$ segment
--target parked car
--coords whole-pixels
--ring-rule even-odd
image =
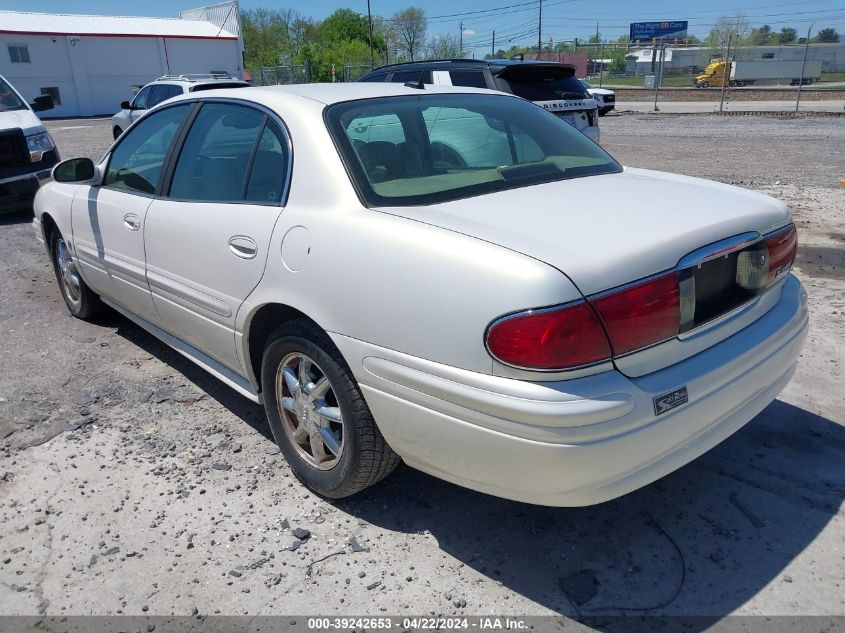
[[[156,108],[120,137],[97,165],[85,157],[64,161],[36,197],[35,233],[48,249],[63,299],[73,316],[91,318],[106,303],[253,401],[262,402],[276,440],[296,475],[315,493],[336,499],[359,491],[388,475],[400,460],[438,477],[501,497],[548,505],[578,506],[614,498],[656,480],[702,454],[742,427],[773,400],[793,374],[807,328],[806,294],[791,272],[797,237],[788,208],[770,197],[740,188],[683,176],[622,167],[604,150],[549,112],[515,96],[468,88],[349,83],[275,87],[186,94]]]
[[[131,101],[125,101],[120,104],[121,110],[112,117],[113,138],[117,139],[125,130],[149,109],[170,98],[187,93],[215,89],[247,87],[251,84],[225,73],[166,75],[146,85],[135,95]]]
[[[599,116],[603,116],[615,108],[615,92],[611,90],[602,88],[598,88],[583,80],[579,80],[587,91],[595,100],[597,104]]]
[[[597,105],[582,84],[575,76],[575,67],[568,64],[520,59],[512,60],[493,59],[489,60],[456,59],[452,60],[431,60],[396,64],[380,67],[363,76],[360,81],[369,82],[415,83],[486,88],[516,95],[532,101],[553,113],[595,141],[600,141]]]
[[[51,169],[59,160],[58,151],[51,136],[35,113],[54,108],[51,95],[39,95],[30,105],[5,78],[0,75],[0,214],[25,210],[31,206],[35,193],[41,184],[49,179]]]

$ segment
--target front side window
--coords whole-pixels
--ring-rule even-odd
[[[436,203],[540,183],[622,171],[621,167],[601,148],[572,127],[536,105],[514,97],[474,94],[430,94],[426,95],[379,98],[334,104],[326,110],[326,121],[359,194],[367,206],[405,206]]]
[[[0,112],[26,109],[26,106],[15,90],[0,76]]]
[[[153,86],[146,86],[136,95],[133,101],[133,109],[146,109],[149,107],[148,102],[151,96]]]
[[[262,112],[250,108],[229,104],[211,103],[204,105],[188,133],[177,162],[169,194],[171,198],[204,201],[236,202],[244,200],[245,183],[256,142],[264,124],[265,116]]]
[[[158,186],[163,164],[175,135],[185,118],[190,106],[186,104],[165,109],[159,112],[151,113],[142,119],[126,133],[112,153],[104,182],[104,186],[145,194],[154,194]]]

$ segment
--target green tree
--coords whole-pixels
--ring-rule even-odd
[[[835,28],[824,28],[819,31],[815,39],[818,43],[836,43],[840,42],[840,36]]]
[[[757,46],[768,44],[773,36],[771,25],[765,24],[761,27],[752,29],[750,34],[746,43]]]
[[[783,27],[777,35],[779,45],[780,44],[788,44],[796,42],[798,35],[796,29],[791,27]]]

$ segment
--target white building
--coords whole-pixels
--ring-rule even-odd
[[[725,50],[702,47],[672,48],[667,46],[665,53],[664,72],[671,74],[685,74],[702,71],[712,59],[724,57]],[[788,61],[802,61],[804,53],[804,45],[784,45],[782,46],[748,46],[732,49],[731,56],[738,61],[761,61],[765,60]],[[845,72],[845,43],[819,43],[809,45],[807,52],[807,61],[820,60],[823,72]],[[627,56],[629,74],[643,75],[652,72],[653,48],[630,49]],[[655,57],[659,63],[660,55],[659,51]]]
[[[121,101],[131,98],[133,90],[163,75],[225,71],[237,77],[243,76],[243,46],[240,33],[237,1],[184,12],[179,19],[52,14],[0,11],[0,73],[29,101],[41,94],[52,94],[57,107],[47,115],[57,117],[84,116],[111,114],[118,110]]]

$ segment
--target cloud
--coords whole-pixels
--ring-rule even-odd
[[[463,32],[464,36],[466,36],[471,37],[476,35],[476,31],[475,31],[471,29],[464,29]]]

